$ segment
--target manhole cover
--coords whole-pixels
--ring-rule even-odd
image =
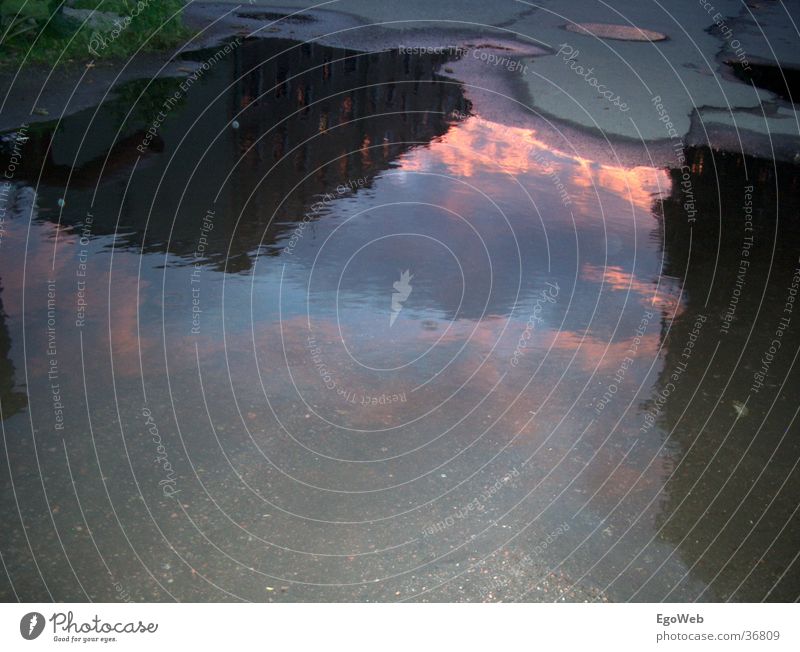
[[[628,25],[622,25],[599,23],[572,23],[565,26],[568,31],[595,36],[601,38],[629,41],[648,41],[652,42],[666,40],[667,36],[658,32]]]

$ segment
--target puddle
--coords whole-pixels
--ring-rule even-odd
[[[6,214],[0,244],[0,384],[5,448],[14,476],[4,473],[0,547],[10,577],[25,600],[115,600],[119,583],[133,600],[554,600],[725,600],[795,599],[798,575],[785,564],[794,554],[797,443],[791,355],[776,356],[756,392],[751,390],[797,274],[797,225],[775,213],[797,214],[798,168],[701,149],[685,150],[687,169],[666,170],[587,159],[566,140],[558,147],[533,129],[506,126],[473,114],[460,83],[437,75],[447,56],[354,52],[279,40],[245,42],[198,76],[185,93],[176,79],[130,83],[114,101],[55,122],[31,125],[10,185],[25,211]],[[783,351],[797,351],[797,323],[780,334]],[[743,285],[738,262],[752,235]],[[0,145],[5,163],[16,142],[9,134]],[[682,184],[689,169],[693,204]]]

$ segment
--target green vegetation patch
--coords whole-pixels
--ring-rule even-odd
[[[0,0],[0,52],[5,65],[19,65],[22,61],[55,63],[59,58],[63,61],[121,58],[129,56],[139,49],[154,50],[172,47],[186,40],[189,34],[182,21],[181,11],[186,0],[73,0],[69,3],[58,0]]]

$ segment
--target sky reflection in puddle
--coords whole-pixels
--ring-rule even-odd
[[[427,599],[664,599],[760,599],[782,569],[776,561],[759,576],[746,575],[760,554],[786,519],[782,510],[770,514],[730,566],[706,554],[719,531],[714,517],[697,525],[696,506],[718,500],[724,514],[742,505],[740,492],[706,473],[715,458],[711,443],[737,427],[732,402],[749,384],[744,375],[727,384],[742,347],[720,345],[719,323],[731,286],[713,287],[710,251],[734,258],[741,242],[713,232],[716,203],[704,207],[709,222],[691,233],[703,253],[693,262],[673,171],[587,160],[569,147],[548,147],[534,130],[503,126],[469,114],[461,86],[434,75],[436,61],[391,53],[364,57],[306,45],[267,63],[228,89],[231,80],[288,43],[251,44],[214,72],[164,124],[157,145],[140,158],[134,152],[148,116],[131,118],[113,149],[120,103],[65,119],[52,143],[47,127],[31,137],[29,162],[16,181],[17,194],[45,166],[32,218],[7,222],[2,245],[2,399],[5,435],[22,513],[47,585],[38,577],[19,527],[4,536],[2,551],[16,582],[33,598],[82,599],[75,577],[102,576],[92,545],[74,495],[78,491],[96,541],[132,594],[144,599],[265,599],[264,582],[285,584],[292,600]],[[786,253],[766,281],[767,249],[754,254],[752,283],[779,295],[793,271]],[[54,426],[52,364],[45,335],[51,317],[57,326],[57,377],[66,415],[63,430]],[[797,446],[780,438],[791,416],[787,405],[773,412],[764,436],[794,460]],[[698,189],[713,182],[706,149],[689,152]],[[65,573],[50,519],[57,521],[76,573]],[[519,579],[486,592],[486,576],[503,572],[521,567]],[[144,414],[155,420],[174,476],[167,475]],[[770,197],[759,197],[762,232],[770,230]],[[733,431],[731,451],[749,452],[748,435]],[[771,466],[769,485],[779,484],[793,472]],[[5,521],[20,522],[13,501],[3,499]],[[160,79],[147,97],[159,98],[174,81]],[[727,339],[742,343],[750,324],[742,322]],[[760,298],[749,293],[738,309],[746,315]],[[775,493],[766,486],[746,497],[761,502]],[[88,152],[78,148],[77,135],[94,133]],[[111,585],[93,588],[93,599],[109,599]],[[731,188],[738,189],[737,163],[728,161]],[[48,285],[55,286],[54,314],[48,316]],[[112,160],[94,192],[104,155]],[[79,291],[87,297],[85,320],[80,317]],[[177,500],[162,493],[165,484],[180,492]],[[784,397],[775,374],[770,392]],[[75,172],[67,190],[62,167]],[[312,71],[292,79],[293,65]],[[691,340],[691,359],[680,358]]]

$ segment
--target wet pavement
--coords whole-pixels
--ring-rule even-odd
[[[2,409],[0,591],[5,600],[494,601],[793,601],[800,595],[797,392],[800,166],[702,147],[668,147],[671,165],[632,163],[615,152],[594,158],[573,133],[499,120],[517,101],[495,97],[495,111],[486,117],[451,70],[457,53],[362,53],[291,40],[239,41],[190,55],[186,77],[130,81],[102,105],[5,133],[0,146],[6,177],[0,258],[0,405]]]

